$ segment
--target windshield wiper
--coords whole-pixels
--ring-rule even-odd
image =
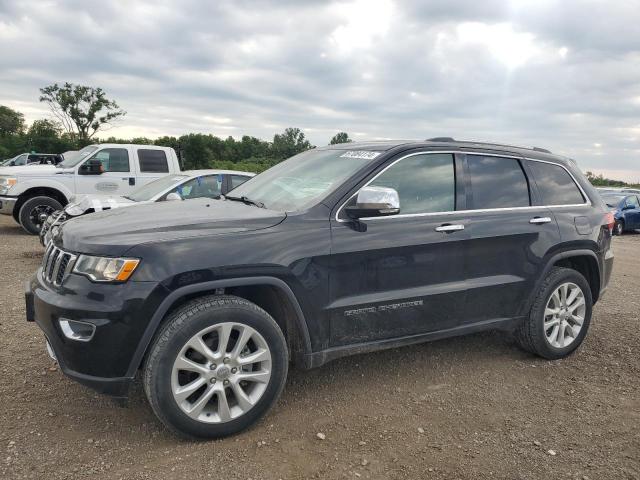
[[[236,201],[240,201],[246,204],[248,204],[256,206],[260,208],[266,208],[265,204],[264,203],[252,200],[245,196],[236,197],[232,196],[225,195],[221,195],[221,197],[227,200]]]

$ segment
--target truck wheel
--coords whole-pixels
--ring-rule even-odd
[[[614,234],[619,236],[623,235],[624,231],[624,223],[620,220],[616,220],[614,228]]]
[[[19,221],[24,230],[30,234],[37,235],[48,216],[55,211],[62,209],[62,205],[56,200],[50,197],[44,196],[39,196],[28,199],[22,206],[19,212]]]
[[[217,438],[234,434],[252,425],[270,409],[279,396],[285,384],[288,367],[288,350],[282,331],[272,317],[258,306],[240,297],[218,295],[198,298],[187,303],[171,314],[153,342],[143,368],[143,381],[145,393],[155,414],[172,431],[186,438]]]
[[[583,275],[573,269],[554,267],[542,284],[529,314],[516,332],[516,340],[523,349],[547,359],[559,359],[567,356],[580,346],[587,333],[592,315],[592,296],[590,287]]]

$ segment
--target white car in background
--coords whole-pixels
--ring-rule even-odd
[[[92,194],[71,197],[68,205],[64,209],[51,213],[42,226],[40,233],[41,244],[46,245],[55,231],[56,226],[71,218],[100,211],[162,201],[178,201],[204,197],[215,198],[225,194],[254,176],[254,173],[228,170],[207,169],[186,171],[162,177],[135,189],[126,195],[121,196]]]

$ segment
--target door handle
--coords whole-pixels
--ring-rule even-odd
[[[445,224],[435,228],[435,231],[440,232],[450,233],[452,232],[464,230],[464,225],[460,224]]]
[[[531,224],[544,224],[549,223],[552,221],[550,217],[535,217],[529,220],[530,225]]]

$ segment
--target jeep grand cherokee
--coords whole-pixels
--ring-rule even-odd
[[[59,228],[27,290],[27,316],[43,329],[49,349],[66,375],[100,391],[123,399],[139,371],[150,405],[163,423],[178,434],[209,439],[235,433],[251,425],[273,405],[283,389],[290,361],[310,369],[342,356],[493,329],[512,331],[522,348],[550,360],[571,354],[584,341],[594,307],[609,282],[613,259],[610,243],[614,219],[574,162],[541,150],[439,139],[421,142],[352,143],[311,150],[293,157],[256,176],[220,200],[207,199],[113,210],[67,221]]]

